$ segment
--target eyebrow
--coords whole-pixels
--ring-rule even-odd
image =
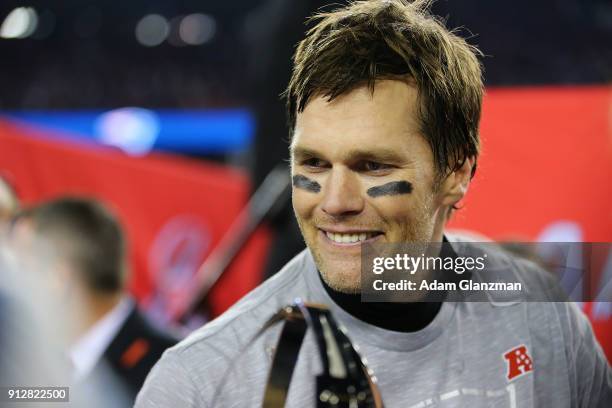
[[[406,161],[406,158],[402,156],[395,150],[382,147],[371,150],[361,150],[357,149],[348,151],[345,156],[351,161],[373,161],[380,162],[401,163]]]
[[[382,147],[373,150],[368,150],[352,149],[343,154],[343,160],[354,162],[366,160],[367,161],[398,163],[402,163],[407,161],[407,158],[401,156],[396,150]],[[292,156],[296,159],[300,159],[313,157],[320,158],[325,158],[325,155],[314,149],[299,146],[291,149]]]
[[[297,147],[291,146],[290,152],[292,157],[296,158],[319,157],[323,157],[323,155],[316,151],[316,150],[303,147]]]

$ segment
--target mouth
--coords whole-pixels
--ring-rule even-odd
[[[384,234],[379,231],[356,231],[336,232],[328,231],[320,229],[324,236],[330,241],[335,244],[342,245],[357,245],[366,242],[371,241]]]

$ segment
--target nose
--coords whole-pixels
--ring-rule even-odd
[[[339,216],[354,215],[363,211],[364,201],[361,192],[360,184],[357,176],[347,168],[334,168],[330,173],[324,187],[323,192],[324,196],[321,205],[323,211],[328,215],[337,217]]]

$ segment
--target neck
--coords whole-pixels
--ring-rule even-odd
[[[439,209],[436,215],[435,220],[434,228],[432,234],[431,242],[442,242],[444,239],[444,228],[448,219],[448,216],[450,207],[444,207]]]
[[[73,326],[68,340],[72,343],[82,336],[88,331],[101,319],[114,308],[119,304],[123,296],[122,292],[107,294],[90,293],[84,293],[79,296],[78,302],[73,302],[71,307],[77,312],[73,316]]]
[[[337,291],[328,286],[319,274],[320,279],[324,288],[333,301],[347,312],[358,319],[387,330],[403,332],[415,332],[423,329],[435,319],[442,305],[442,301],[420,302],[408,302],[404,303],[396,302],[361,302],[361,294],[348,294]],[[443,222],[441,228],[434,230],[434,240],[438,236],[437,242],[448,242],[443,234]],[[456,257],[457,256],[450,245],[443,245],[444,256]]]
[[[365,322],[384,329],[401,332],[415,332],[421,330],[434,320],[441,308],[442,302],[423,302],[405,303],[383,302],[370,302],[366,303],[362,302],[360,294],[349,294],[340,292],[333,289],[326,284],[319,273],[319,277],[326,291],[335,303],[354,317]]]

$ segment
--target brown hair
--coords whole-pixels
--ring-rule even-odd
[[[96,293],[117,293],[124,288],[126,277],[125,257],[126,247],[124,235],[119,222],[111,212],[99,202],[93,199],[81,197],[63,197],[39,205],[28,210],[24,216],[32,220],[36,232],[49,241],[55,246],[60,256],[64,257],[77,271],[84,284],[92,291]]]
[[[299,44],[294,57],[294,66],[291,79],[285,92],[290,130],[293,134],[297,113],[302,112],[312,96],[325,96],[329,101],[366,83],[373,93],[376,81],[384,79],[400,79],[416,83],[419,95],[421,131],[432,149],[436,169],[440,180],[450,172],[461,167],[467,157],[478,156],[479,148],[478,130],[483,89],[478,49],[450,31],[428,11],[430,0],[420,0],[409,2],[402,0],[372,0],[353,2],[343,8],[311,17],[310,22],[316,22]]]

